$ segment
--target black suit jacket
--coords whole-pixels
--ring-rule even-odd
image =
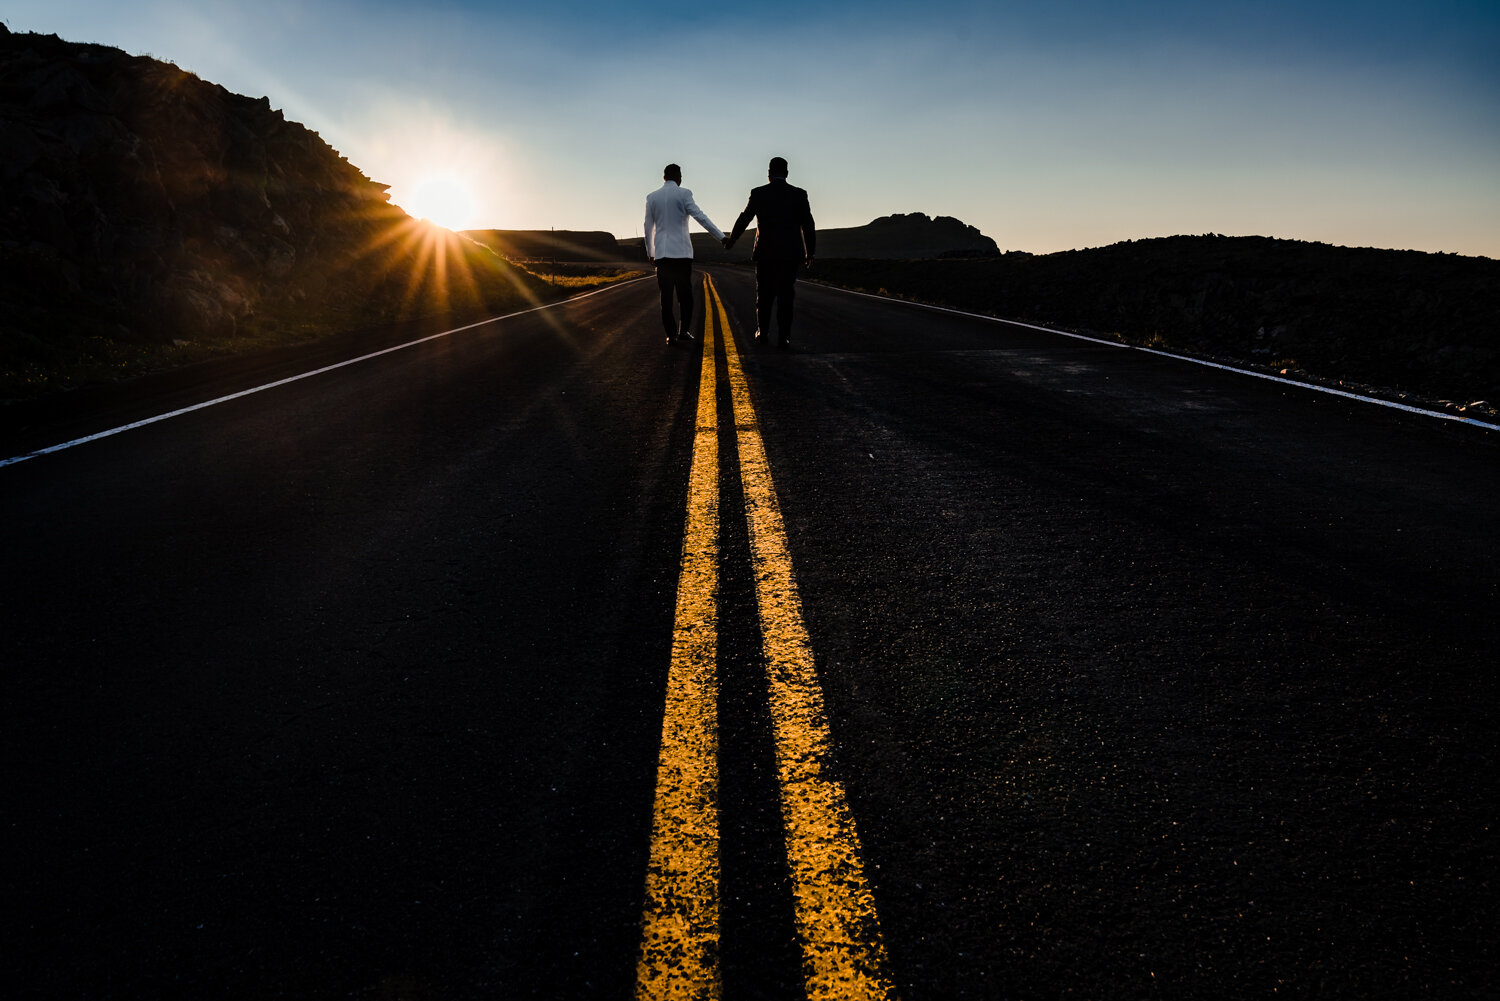
[[[783,179],[752,189],[747,205],[736,221],[730,237],[736,240],[743,234],[752,218],[759,220],[752,258],[758,261],[799,261],[815,255],[816,232],[807,193],[804,189],[792,186]]]

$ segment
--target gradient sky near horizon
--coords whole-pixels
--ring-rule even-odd
[[[513,2],[358,0],[7,0],[2,18],[11,30],[51,33],[163,58],[238,93],[261,97],[320,134],[409,210],[456,228],[605,229],[620,237],[639,235],[644,197],[674,160],[706,213],[727,229],[773,154],[789,159],[793,182],[809,189],[819,227],[855,226],[897,211],[957,216],[1008,249],[1042,253],[1180,233],[1249,235],[1500,257],[1500,5],[1493,0],[1170,2],[805,2],[625,4],[577,0]]]

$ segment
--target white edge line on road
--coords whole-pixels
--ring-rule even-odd
[[[431,341],[489,324],[568,304],[648,279],[638,278],[617,283],[604,288],[574,296],[558,301],[504,315],[489,318],[309,371],[100,432],[10,458],[0,460],[0,469],[33,458],[54,453],[272,389],[396,352]]]
[[[1136,346],[1071,332],[944,307],[847,289],[837,286],[818,283],[819,287],[851,295],[898,303],[919,308],[959,315],[1085,341],[1096,344],[1141,352],[1305,389],[1390,408],[1428,417],[1462,423],[1490,430],[1500,430],[1500,425],[1474,419],[1367,396],[1347,391],[1156,349]]]

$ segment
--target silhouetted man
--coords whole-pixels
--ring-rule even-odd
[[[690,328],[693,308],[692,289],[692,263],[693,253],[688,224],[689,215],[696,219],[718,240],[726,240],[725,235],[696,204],[690,190],[681,187],[682,174],[679,165],[669,163],[664,170],[664,185],[646,196],[644,243],[648,258],[655,264],[661,299],[661,308],[667,343],[694,340]],[[674,292],[680,309],[680,322],[674,318],[672,301]]]
[[[767,185],[752,189],[747,205],[722,245],[728,250],[745,231],[752,217],[759,221],[752,255],[756,271],[757,329],[755,337],[758,343],[769,336],[771,315],[775,306],[779,336],[778,345],[784,349],[790,347],[796,279],[803,264],[810,265],[814,261],[816,235],[807,192],[787,183],[788,165],[785,159],[775,156],[769,164]]]

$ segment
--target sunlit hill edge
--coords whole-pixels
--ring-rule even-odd
[[[410,216],[389,201],[385,185],[372,181],[313,132],[272,109],[267,99],[239,96],[168,63],[101,45],[66,42],[52,35],[12,34],[0,24],[0,181],[7,193],[0,212],[0,400],[28,399],[95,382],[117,381],[214,358],[364,331],[374,338],[391,326],[435,328],[550,302],[628,273],[624,268],[589,276],[515,264],[488,246]]]

